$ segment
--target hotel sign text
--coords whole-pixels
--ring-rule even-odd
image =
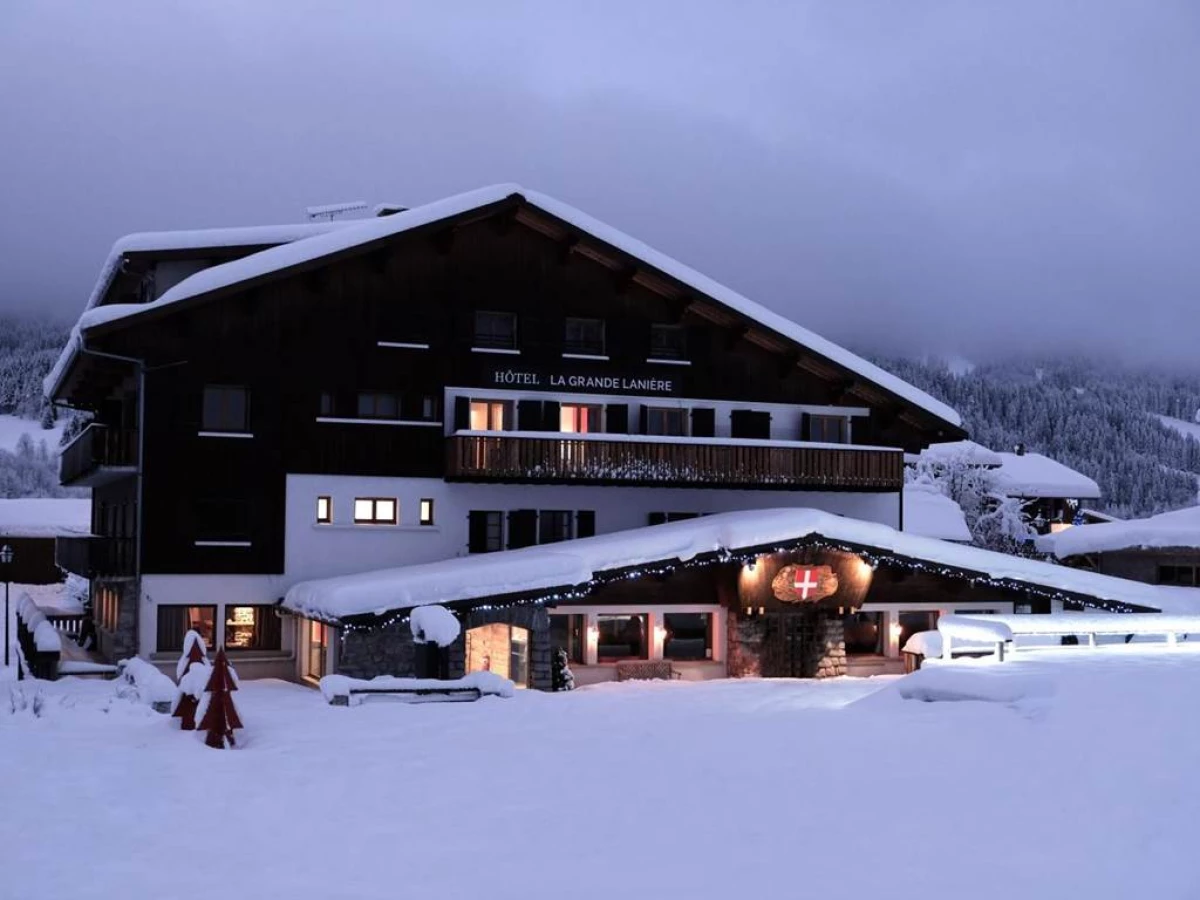
[[[678,379],[660,377],[549,372],[504,367],[494,369],[488,377],[488,386],[499,388],[520,388],[546,390],[569,390],[583,392],[590,392],[669,395],[677,392]]]

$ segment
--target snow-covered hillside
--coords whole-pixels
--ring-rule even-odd
[[[1200,423],[1187,421],[1169,416],[1158,414],[1155,417],[1164,425],[1169,428],[1186,437],[1192,437],[1200,442]]]
[[[35,445],[44,440],[51,455],[57,455],[64,426],[60,421],[52,429],[43,429],[39,422],[11,415],[0,414],[0,449],[15,453],[22,434],[28,434]]]

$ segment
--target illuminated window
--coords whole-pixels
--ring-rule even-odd
[[[317,508],[316,521],[319,523],[328,523],[332,522],[332,511],[331,498],[328,496],[319,496],[317,499]]]
[[[434,499],[425,498],[420,500],[419,513],[419,523],[424,526],[434,525]]]
[[[184,635],[190,630],[198,632],[207,646],[213,647],[215,640],[216,606],[184,606],[164,605],[157,608],[157,629],[156,650],[160,652],[182,651]]]
[[[304,652],[305,668],[305,673],[309,678],[320,679],[327,673],[327,654],[329,639],[329,628],[323,623],[310,620],[307,624],[307,645]]]
[[[529,657],[529,632],[523,628],[502,623],[495,623],[476,627],[466,631],[464,639],[464,667],[466,672],[488,671],[513,681],[517,687],[528,687],[530,674]]]
[[[356,524],[396,524],[398,520],[398,508],[395,498],[356,498],[354,502],[354,520]]]
[[[470,401],[469,429],[475,431],[504,431],[510,418],[507,408],[509,404],[501,401]]]
[[[598,405],[563,404],[560,408],[560,431],[572,433],[595,433],[601,431],[601,418],[602,408]]]
[[[273,606],[266,605],[227,607],[225,623],[224,646],[231,650],[254,650],[265,651],[281,649],[282,639],[281,621]]]

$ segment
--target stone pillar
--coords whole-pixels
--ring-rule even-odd
[[[844,676],[847,672],[846,656],[843,619],[830,615],[823,618],[819,640],[821,655],[817,665],[816,678]]]

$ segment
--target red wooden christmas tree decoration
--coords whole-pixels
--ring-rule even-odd
[[[207,661],[202,640],[198,640],[198,634],[195,640],[187,640],[188,647],[185,664],[182,660],[182,671],[178,676],[181,692],[172,715],[181,719],[181,730],[196,730],[195,714],[199,703],[199,697],[188,691],[188,675],[192,670],[194,666],[206,667]]]
[[[205,690],[208,700],[199,728],[207,732],[205,743],[208,746],[219,749],[235,745],[233,730],[243,727],[230,693],[238,689],[235,678],[231,672],[224,649],[220,647]]]

